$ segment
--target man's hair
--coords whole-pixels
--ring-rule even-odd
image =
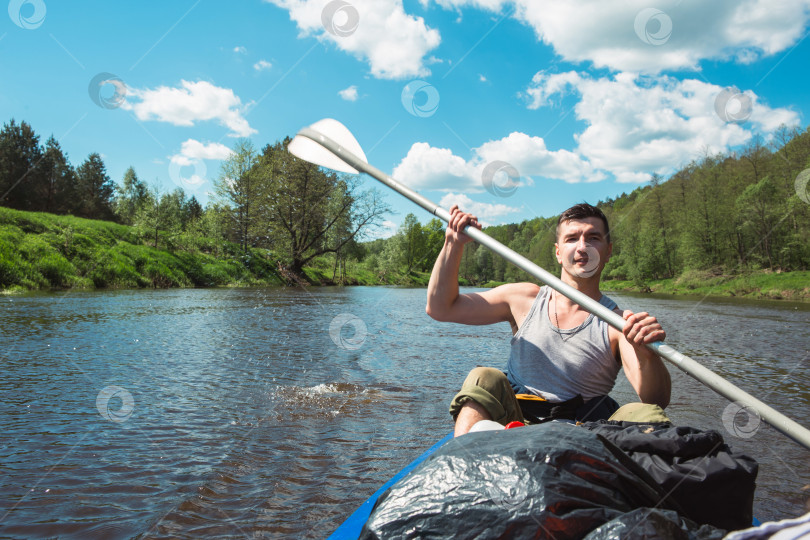
[[[610,230],[607,219],[603,212],[598,208],[586,203],[582,203],[573,206],[563,212],[558,219],[556,230],[556,237],[559,238],[560,226],[561,223],[573,220],[582,220],[586,218],[593,217],[599,218],[603,222],[605,229],[607,242],[611,243]]]

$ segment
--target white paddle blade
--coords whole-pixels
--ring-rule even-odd
[[[327,149],[308,137],[296,135],[288,146],[288,150],[298,158],[325,168],[347,173],[359,174],[357,170],[346,163],[340,158]],[[350,131],[342,124],[336,120],[328,118],[312,124],[309,128],[333,140],[349,152],[366,162],[366,157],[360,145]]]

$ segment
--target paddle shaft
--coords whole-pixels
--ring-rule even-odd
[[[752,411],[763,420],[784,434],[810,450],[810,431],[804,427],[739,388],[691,358],[660,342],[645,345],[688,374],[724,397],[736,403],[743,409]],[[619,315],[583,293],[572,287],[526,258],[493,239],[475,227],[467,226],[463,231],[480,244],[501,256],[620,331],[624,328],[625,320]],[[311,128],[304,128],[298,133],[319,144],[359,171],[366,173],[446,222],[450,220],[449,212],[356,156],[330,138]]]

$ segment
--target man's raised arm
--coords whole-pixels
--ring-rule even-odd
[[[429,316],[439,321],[476,325],[490,324],[505,321],[514,322],[507,295],[513,287],[508,285],[502,286],[483,293],[459,294],[458,276],[464,245],[472,239],[461,231],[468,225],[481,228],[475,216],[461,212],[455,204],[450,210],[451,218],[447,228],[444,245],[435,263],[428,286],[426,311]]]

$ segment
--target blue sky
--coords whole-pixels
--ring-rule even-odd
[[[757,132],[767,141],[780,124],[806,129],[810,107],[808,80],[810,0],[691,1],[583,0],[575,3],[540,0],[185,0],[140,3],[36,0],[10,0],[7,17],[0,17],[0,118],[28,121],[44,140],[53,133],[76,166],[92,152],[100,152],[114,181],[120,181],[127,167],[133,166],[141,179],[169,191],[178,186],[206,202],[221,165],[238,138],[249,137],[257,148],[294,134],[300,128],[327,116],[338,119],[355,133],[371,163],[444,206],[459,202],[490,225],[553,215],[575,203],[615,197],[648,181],[653,172],[666,177],[706,152],[728,152],[746,145]],[[392,228],[412,211],[424,222],[431,216],[390,192],[385,198],[395,212],[387,218]]]

